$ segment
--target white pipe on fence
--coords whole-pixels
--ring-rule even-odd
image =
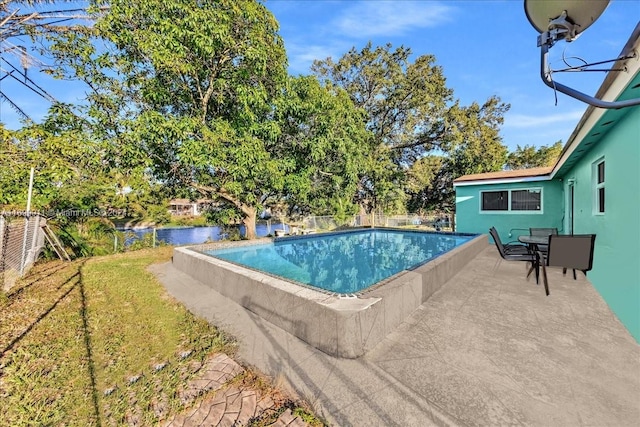
[[[34,167],[31,167],[30,172],[30,176],[28,190],[28,195],[26,211],[27,215],[28,216],[30,212],[31,203],[33,187],[34,173]]]
[[[3,289],[4,285],[5,258],[6,257],[5,248],[6,240],[5,242],[6,235],[6,231],[5,227],[6,227],[4,215],[0,215],[0,291]]]
[[[25,218],[23,234],[23,241],[21,254],[20,271],[20,275],[21,277],[24,273],[25,266],[26,260],[26,251],[28,234],[29,218],[28,214]]]
[[[34,223],[32,227],[32,240],[29,252],[28,261],[31,264],[35,263],[37,254],[39,251],[37,243],[38,241],[38,232],[40,229],[39,225],[40,221],[40,216],[33,217]]]
[[[26,257],[29,222],[31,201],[32,195],[34,172],[34,167],[31,167],[30,171],[30,175],[28,187],[28,196],[27,201],[25,223],[23,235],[23,241],[21,258],[20,269],[20,275],[23,276],[26,262]]]

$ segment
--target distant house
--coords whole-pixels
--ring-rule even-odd
[[[490,226],[495,226],[504,242],[514,240],[521,234],[528,234],[529,227],[557,227],[562,234],[596,234],[594,266],[588,278],[613,311],[638,342],[640,342],[640,105],[611,111],[589,106],[569,138],[557,163],[553,167],[514,171],[505,171],[463,176],[455,180],[457,232],[487,233]],[[640,98],[640,59],[637,52],[636,57],[625,61],[618,61],[612,68],[626,70],[621,72],[609,72],[596,96],[601,99],[612,101]],[[640,53],[640,24],[637,25],[623,52],[633,50]]]
[[[188,199],[174,199],[169,202],[169,214],[177,216],[200,216],[205,208],[210,204],[210,201],[202,199],[196,201],[192,201]]]

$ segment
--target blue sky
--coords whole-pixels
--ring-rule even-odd
[[[374,46],[392,43],[394,47],[402,45],[411,49],[415,57],[425,54],[435,54],[437,64],[443,67],[448,86],[454,90],[454,94],[465,106],[474,101],[481,103],[494,94],[511,105],[501,132],[505,144],[512,150],[518,145],[549,145],[560,139],[566,142],[587,106],[560,93],[556,107],[553,91],[544,85],[539,77],[540,55],[536,42],[537,32],[530,26],[525,15],[522,1],[513,1],[349,0],[267,0],[265,4],[278,20],[289,58],[290,74],[308,74],[313,59],[339,58],[352,47],[359,49],[371,41]],[[579,57],[589,62],[616,58],[640,19],[640,0],[613,0],[599,20],[572,43],[559,42],[552,49],[550,55],[552,68],[563,68],[562,55]],[[17,98],[21,106],[37,121],[48,108],[47,102],[14,83],[3,80],[1,89]],[[555,79],[593,96],[604,78],[605,73],[562,73]],[[58,99],[72,102],[83,94],[84,88],[65,82],[56,82],[33,71],[33,75]],[[5,102],[0,107],[0,120],[12,129],[19,126],[17,116]]]

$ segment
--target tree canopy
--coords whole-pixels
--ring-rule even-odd
[[[282,187],[288,166],[268,153],[269,140],[276,140],[278,129],[271,119],[273,101],[279,95],[286,78],[286,56],[276,21],[264,5],[254,1],[147,0],[143,2],[113,1],[108,14],[95,25],[99,33],[116,47],[110,59],[123,77],[123,83],[128,90],[128,101],[136,107],[132,128],[136,141],[150,158],[155,175],[168,185],[192,186],[205,196],[233,206],[244,219],[249,237],[253,237],[256,214],[265,192]]]
[[[533,167],[558,155],[560,143],[537,150],[526,146],[509,155],[498,131],[510,106],[495,96],[466,106],[456,99],[433,55],[412,56],[410,48],[367,45],[361,49],[352,48],[339,59],[328,58],[314,62],[311,76],[288,76],[286,54],[276,19],[259,0],[145,0],[138,2],[115,0],[95,15],[95,25],[82,30],[49,33],[47,47],[59,67],[51,72],[56,78],[79,79],[88,87],[86,101],[75,105],[54,103],[45,122],[13,133],[2,129],[3,142],[12,141],[4,150],[17,150],[33,159],[43,159],[40,178],[49,205],[74,194],[88,203],[143,206],[159,186],[163,188],[162,198],[171,194],[212,200],[214,209],[208,216],[243,222],[249,238],[254,237],[256,217],[263,209],[281,207],[290,215],[327,214],[345,218],[359,211],[397,213],[409,211],[454,209],[452,180],[462,175],[500,170],[504,167]],[[29,169],[12,162],[11,174],[24,178]],[[22,203],[18,189],[0,203]],[[10,183],[9,174],[3,171],[0,181]]]
[[[522,148],[519,144],[514,152],[509,153],[506,162],[506,166],[510,169],[522,169],[538,167],[551,166],[555,165],[561,154],[563,147],[562,141],[558,141],[550,146],[543,145],[538,148],[534,146],[526,145]]]
[[[494,96],[481,105],[475,102],[468,106],[463,106],[453,97],[453,90],[447,87],[442,68],[436,65],[433,55],[422,55],[411,61],[411,50],[402,46],[394,49],[391,44],[375,48],[369,43],[361,50],[352,49],[337,61],[330,58],[313,62],[312,70],[319,78],[344,88],[350,95],[353,102],[367,112],[367,127],[373,132],[377,156],[369,164],[369,169],[362,174],[359,197],[360,204],[372,209],[391,207],[395,209],[409,200],[409,206],[413,209],[439,206],[448,209],[454,209],[452,183],[456,177],[466,174],[500,170],[506,159],[507,149],[502,143],[499,131],[505,113],[510,107]],[[434,154],[441,156],[440,169],[434,176],[435,181],[428,183],[421,189],[417,189],[416,174],[428,165],[434,165]]]
[[[352,190],[353,177],[357,175],[359,152],[366,147],[364,125],[361,115],[342,92],[321,87],[309,79],[289,79],[286,72],[286,56],[276,20],[261,3],[249,0],[226,0],[212,1],[176,0],[171,2],[150,0],[134,4],[123,1],[112,2],[110,12],[96,24],[97,30],[117,48],[109,59],[122,76],[129,102],[137,107],[131,130],[151,160],[151,165],[157,177],[166,183],[193,187],[206,197],[233,208],[245,224],[248,238],[254,237],[256,216],[270,199],[285,198],[299,209],[308,211],[313,204],[329,204],[344,212],[353,210],[345,193]]]
[[[330,85],[322,86],[314,76],[290,77],[287,87],[276,103],[274,119],[279,124],[281,133],[276,144],[271,147],[274,156],[288,160],[291,164],[291,172],[286,175],[281,200],[287,201],[291,213],[325,215],[336,215],[341,218],[356,213],[357,208],[353,201],[360,172],[363,168],[371,146],[372,136],[365,128],[365,112],[355,107],[344,89]]]
[[[443,130],[444,126],[443,117],[447,104],[452,98],[452,91],[446,87],[442,68],[435,64],[435,57],[431,55],[422,55],[413,62],[410,61],[411,50],[403,46],[393,49],[391,44],[374,48],[370,43],[358,52],[354,47],[336,62],[331,58],[315,61],[311,69],[319,78],[328,80],[345,89],[355,104],[368,112],[367,126],[373,132],[376,142],[390,147],[398,156],[415,159],[427,151],[444,144]]]

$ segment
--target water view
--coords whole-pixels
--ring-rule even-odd
[[[199,244],[212,241],[222,240],[223,229],[218,226],[209,226],[207,227],[186,227],[164,228],[156,228],[156,238],[158,242],[163,242],[172,245]],[[270,234],[274,234],[274,230],[283,229],[288,230],[289,226],[278,223],[279,224],[256,224],[256,236],[263,237]],[[128,239],[127,244],[131,244],[134,240],[143,238],[146,235],[153,233],[154,228],[148,228],[144,229],[129,230],[135,234],[135,237]],[[245,234],[245,226],[237,226],[241,235]]]

